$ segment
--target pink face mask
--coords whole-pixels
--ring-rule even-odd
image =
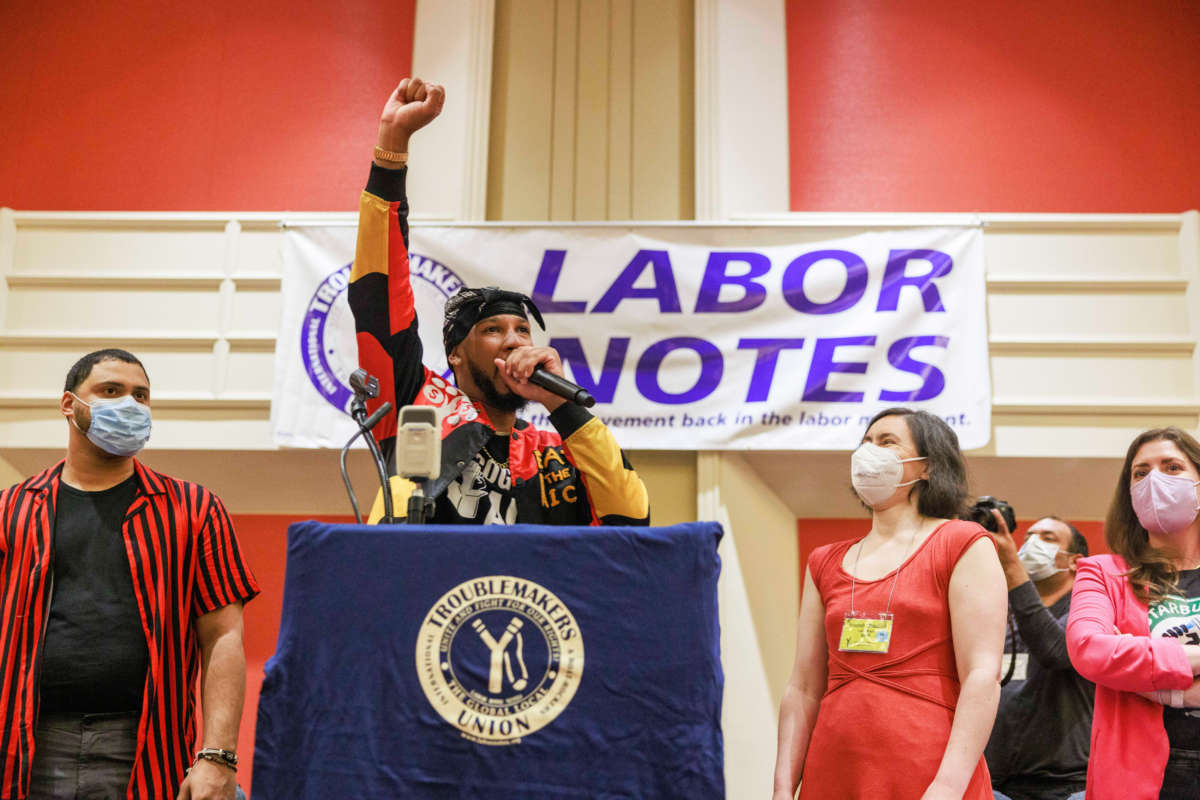
[[[1185,476],[1169,475],[1154,469],[1139,481],[1132,484],[1130,489],[1133,508],[1140,523],[1148,532],[1162,534],[1175,533],[1188,527],[1196,517],[1200,509],[1195,488],[1198,483]]]

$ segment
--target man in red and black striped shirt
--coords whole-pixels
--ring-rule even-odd
[[[138,358],[115,348],[86,355],[69,372],[59,408],[70,426],[66,460],[0,493],[0,798],[129,797],[233,800],[236,789],[236,746],[244,695],[245,661],[242,640],[242,605],[258,593],[222,502],[206,488],[154,472],[133,458],[150,436],[150,383]],[[195,756],[195,685],[202,674],[203,748]]]

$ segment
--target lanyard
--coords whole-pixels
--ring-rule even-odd
[[[898,566],[892,584],[884,614],[890,614],[890,607],[897,583],[900,572],[906,562],[914,543],[918,529],[914,530],[911,537],[902,560]],[[854,574],[857,570],[862,548],[862,540],[859,541],[854,564],[854,572],[850,573],[851,581],[850,614],[853,616],[857,615],[854,604],[855,588],[856,579]]]

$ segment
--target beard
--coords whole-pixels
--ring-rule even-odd
[[[507,390],[502,394],[491,377],[473,363],[468,363],[468,369],[473,381],[483,394],[483,399],[485,403],[501,411],[508,412],[515,412],[524,408],[529,403],[526,399]]]

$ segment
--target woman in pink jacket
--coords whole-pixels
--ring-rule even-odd
[[[1106,540],[1113,553],[1079,561],[1067,630],[1068,653],[1079,674],[1097,683],[1086,794],[1088,800],[1196,800],[1200,795],[1200,686],[1195,677],[1200,671],[1200,503],[1200,443],[1180,429],[1172,427],[1145,431],[1130,444],[1106,522]]]

